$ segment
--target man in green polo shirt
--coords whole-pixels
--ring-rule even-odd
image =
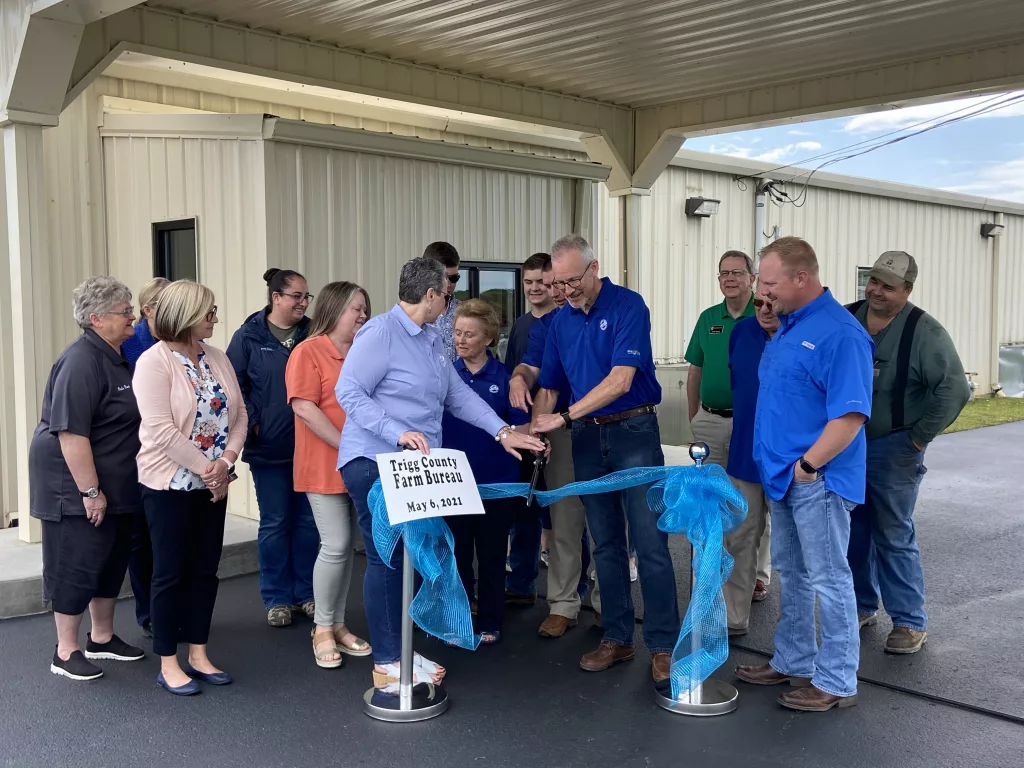
[[[704,310],[698,320],[684,358],[690,365],[687,380],[688,416],[695,441],[707,443],[710,451],[709,460],[725,468],[727,462],[732,428],[732,395],[729,362],[729,341],[734,326],[741,319],[754,316],[755,310],[752,300],[755,277],[751,258],[740,250],[728,250],[720,257],[718,271],[719,288],[724,297],[723,301]],[[767,586],[770,576],[770,557],[769,553],[770,527],[767,527],[759,545],[758,570],[753,599],[759,601],[767,597]]]

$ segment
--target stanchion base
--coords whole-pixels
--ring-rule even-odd
[[[704,681],[702,688],[701,703],[695,703],[685,700],[681,701],[672,698],[670,680],[661,681],[655,685],[655,699],[657,704],[664,709],[674,713],[695,716],[715,716],[733,712],[738,707],[738,693],[735,687],[724,681],[710,678]]]
[[[364,713],[372,718],[387,722],[418,722],[434,718],[444,713],[449,705],[448,693],[443,686],[434,686],[432,694],[428,700],[424,701],[422,696],[414,696],[412,710],[403,710],[379,706],[373,703],[375,688],[369,688],[364,695]]]

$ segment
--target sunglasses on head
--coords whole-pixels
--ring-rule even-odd
[[[447,279],[449,283],[453,284],[457,284],[460,280],[461,274],[457,273],[453,275],[447,275]]]
[[[773,307],[771,302],[760,298],[754,298],[753,301],[754,306],[759,309],[766,305],[769,312],[773,311]]]

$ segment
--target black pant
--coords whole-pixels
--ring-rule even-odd
[[[178,642],[201,645],[207,644],[219,581],[217,575],[223,543],[226,508],[226,499],[214,504],[209,490],[183,491],[158,491],[143,487],[142,494],[153,550],[153,573],[151,589],[151,615],[154,653],[160,656],[176,655]]]
[[[492,632],[501,630],[504,615],[506,550],[510,528],[518,505],[525,504],[521,500],[509,499],[484,500],[485,514],[456,516],[446,518],[454,538],[456,562],[461,580],[468,596],[472,599],[475,580],[478,581],[477,590],[478,611],[477,622],[479,632]],[[474,548],[478,567],[478,579],[474,579]]]
[[[129,557],[134,514],[107,514],[100,525],[96,526],[83,515],[64,515],[57,521],[42,520],[43,597],[56,613],[75,616],[83,614],[93,598],[117,598],[121,590]]]
[[[136,616],[139,626],[144,626],[151,620],[150,613],[150,594],[153,565],[153,555],[148,524],[144,511],[132,516],[134,520],[131,547],[131,554],[128,566],[128,570],[134,596]]]

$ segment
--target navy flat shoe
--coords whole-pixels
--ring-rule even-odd
[[[173,687],[168,684],[161,671],[158,675],[157,680],[158,684],[170,693],[179,696],[189,696],[199,694],[201,690],[198,684],[195,680],[191,680],[187,683],[177,687]]]
[[[212,685],[219,686],[228,685],[233,683],[233,678],[227,673],[222,672],[216,673],[204,673],[197,670],[190,665],[186,665],[184,672],[195,679]]]

